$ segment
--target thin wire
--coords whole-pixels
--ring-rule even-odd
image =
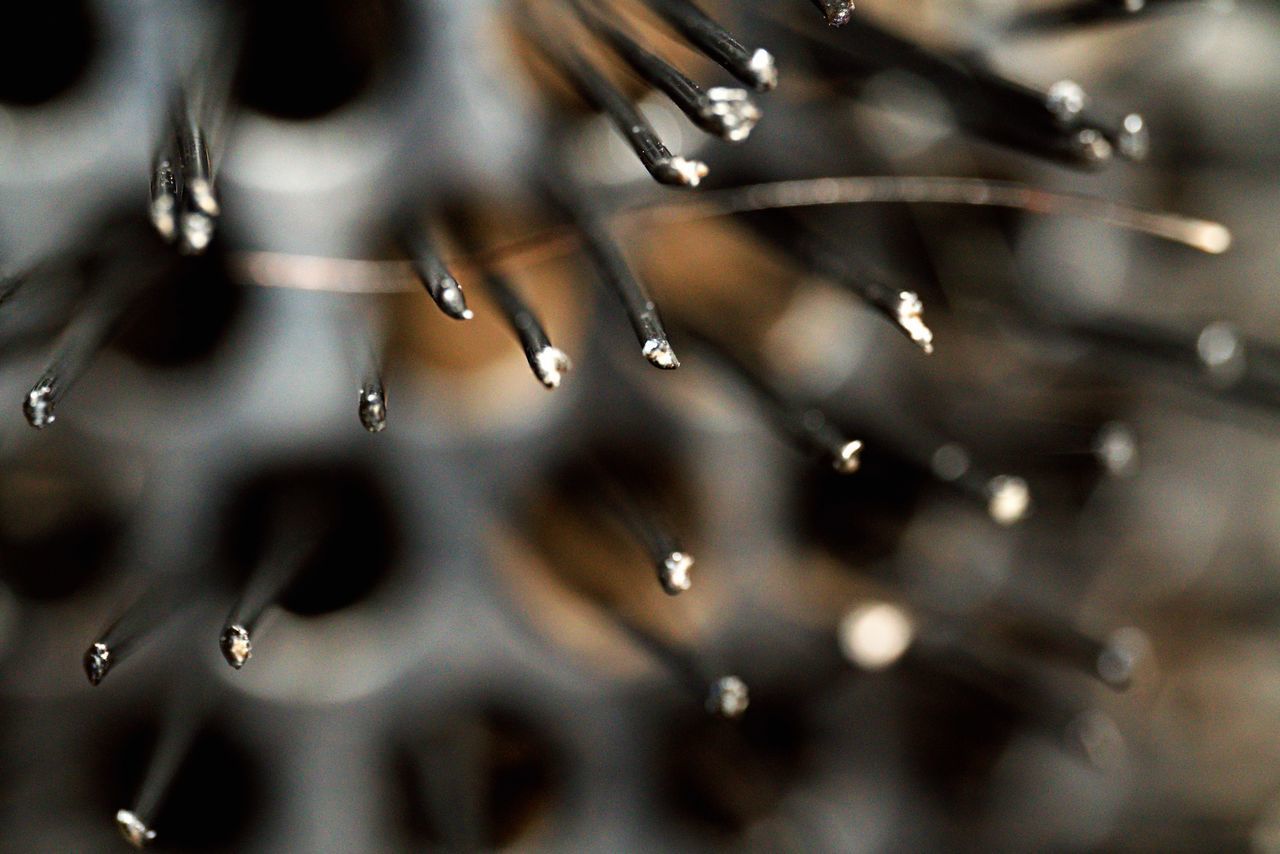
[[[642,203],[617,209],[611,216],[619,225],[632,226],[648,222],[688,222],[750,212],[807,207],[877,203],[898,204],[938,204],[1005,208],[1033,214],[1077,217],[1173,242],[1210,254],[1221,254],[1231,248],[1232,232],[1221,223],[1164,212],[1147,211],[1105,199],[1032,187],[1020,182],[933,176],[847,176],[764,183]],[[235,267],[245,280],[264,286],[335,292],[410,292],[420,287],[406,262],[395,260],[355,260],[266,252],[240,252],[234,258]],[[449,261],[460,270],[484,264],[510,269],[524,269],[569,255],[578,245],[575,229],[559,226]]]

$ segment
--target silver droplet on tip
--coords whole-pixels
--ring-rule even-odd
[[[114,662],[109,648],[103,642],[95,642],[86,652],[83,659],[84,670],[92,686],[98,686],[109,672]]]
[[[249,633],[245,627],[239,624],[233,624],[225,629],[220,638],[220,647],[224,657],[231,666],[237,670],[241,669],[252,656],[252,643]]]
[[[690,572],[694,564],[694,559],[686,553],[677,551],[672,553],[664,560],[660,572],[660,581],[665,592],[669,595],[675,596],[690,589],[692,582]]]

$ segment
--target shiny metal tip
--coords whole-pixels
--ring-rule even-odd
[[[658,165],[659,180],[664,184],[689,187],[697,187],[710,171],[704,162],[693,160],[689,160],[683,157],[676,156]]]
[[[211,218],[215,218],[220,215],[220,205],[211,185],[206,180],[198,179],[189,182],[186,187],[186,191],[193,207],[199,212]]]
[[[717,135],[730,142],[742,142],[748,138],[763,114],[745,89],[726,87],[713,87],[706,93],[706,100],[701,111],[704,119],[714,127]]]
[[[116,813],[116,824],[123,838],[136,849],[142,849],[150,842],[156,838],[156,832],[148,827],[137,815],[130,811],[122,809]]]
[[[749,706],[749,693],[746,683],[738,677],[730,675],[720,678],[713,684],[706,703],[708,712],[726,719],[736,719],[742,716]]]
[[[691,583],[690,571],[694,564],[693,557],[683,552],[676,551],[667,556],[661,567],[659,576],[664,591],[669,595],[677,595],[690,589]]]
[[[833,469],[841,474],[852,474],[860,469],[860,453],[864,444],[859,440],[848,441],[838,449],[832,460]]]
[[[439,306],[444,313],[457,320],[471,320],[474,316],[474,312],[468,308],[464,295],[459,284],[453,279],[446,281],[440,293]]]
[[[668,341],[664,339],[654,339],[646,340],[642,352],[646,359],[656,367],[666,370],[673,370],[679,368],[680,363]]]
[[[779,78],[775,59],[767,50],[757,49],[753,54],[749,62],[749,68],[753,76],[756,88],[761,91],[770,91],[776,88]]]
[[[827,16],[828,25],[834,28],[838,28],[847,24],[852,18],[854,8],[851,4],[835,10]]]
[[[912,341],[918,345],[927,355],[934,352],[932,331],[923,321],[923,304],[919,298],[914,292],[904,291],[899,294],[899,302],[896,312],[896,322]]]
[[[1111,159],[1113,152],[1112,146],[1102,133],[1092,128],[1086,128],[1075,135],[1075,143],[1086,160],[1096,165],[1103,164]]]
[[[387,408],[385,391],[380,384],[360,389],[358,411],[360,422],[369,433],[379,433],[385,429],[387,420]]]
[[[1131,161],[1143,161],[1147,156],[1150,149],[1150,136],[1144,118],[1139,114],[1133,113],[1125,116],[1121,125],[1121,129],[1118,139],[1118,148],[1121,156]]]
[[[1077,83],[1071,80],[1060,80],[1050,86],[1045,99],[1045,105],[1056,121],[1064,125],[1070,125],[1077,121],[1087,105],[1088,99],[1084,89]]]
[[[56,419],[54,411],[53,391],[50,383],[41,382],[29,392],[23,404],[23,411],[27,421],[33,428],[42,429],[54,423]]]
[[[83,659],[83,667],[91,685],[96,686],[100,684],[110,670],[114,662],[109,648],[103,642],[96,642],[85,652]]]
[[[540,350],[536,355],[531,365],[538,379],[547,388],[551,390],[557,389],[561,384],[564,374],[571,370],[572,365],[566,354],[556,347],[548,346]]]
[[[220,638],[220,647],[225,659],[235,669],[241,669],[252,656],[252,645],[249,633],[246,628],[239,624],[234,624],[225,628]]]
[[[992,519],[1001,525],[1008,526],[1018,523],[1025,518],[1030,508],[1031,499],[1028,484],[1020,477],[1001,475],[991,479],[987,489],[989,498],[988,511]]]
[[[179,248],[185,254],[194,255],[203,253],[211,243],[214,234],[216,218],[204,212],[183,213],[180,219],[180,235]]]

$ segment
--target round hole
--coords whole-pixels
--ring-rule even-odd
[[[800,488],[799,500],[795,502],[797,527],[819,545],[838,557],[861,567],[871,566],[895,553],[921,497],[931,486],[928,475],[918,468],[882,451],[878,445],[869,442],[863,453],[859,471],[853,476],[840,475],[823,466],[810,466]]]
[[[247,5],[244,18],[244,43],[234,86],[236,96],[243,105],[262,113],[284,119],[301,120],[320,118],[357,99],[387,73],[407,31],[401,6],[391,0],[258,0]]]
[[[83,0],[48,0],[48,2],[11,4],[4,9],[4,24],[0,28],[0,104],[35,106],[48,102],[70,90],[83,77],[92,57],[97,36],[88,3]]]
[[[138,305],[132,308],[114,346],[143,363],[164,367],[180,367],[200,362],[213,354],[234,322],[243,298],[243,291],[232,283],[226,272],[223,258],[216,252],[208,255],[187,259],[146,294]]]
[[[182,754],[175,774],[152,816],[143,817],[156,833],[154,848],[162,850],[204,851],[235,850],[244,846],[259,818],[263,801],[260,771],[251,759],[248,749],[224,728],[207,725],[199,727],[189,742],[179,748]],[[107,782],[93,787],[100,795],[96,809],[101,812],[104,826],[110,823],[117,810],[133,808],[162,740],[158,724],[149,720],[121,733],[118,739],[110,742],[102,760],[106,766],[98,778]]]
[[[564,759],[551,743],[519,715],[491,709],[483,711],[451,714],[395,749],[392,761],[393,796],[387,802],[395,814],[393,825],[403,828],[406,844],[456,850],[496,849],[526,843],[549,824],[554,808],[561,798],[564,782]]]
[[[20,596],[35,600],[54,600],[67,597],[89,586],[104,575],[112,548],[120,533],[121,523],[98,499],[94,484],[88,483],[82,471],[53,466],[11,468],[0,474],[0,579]]]
[[[700,713],[699,709],[684,709],[665,728],[667,737],[661,753],[661,795],[670,811],[679,819],[725,842],[773,814],[807,767],[806,752],[812,734],[800,706],[791,695],[753,695],[750,711],[739,720],[730,721]]]
[[[255,568],[282,544],[299,561],[278,603],[287,610],[303,616],[319,616],[351,606],[373,593],[389,576],[399,541],[389,500],[369,474],[346,466],[283,467],[263,474],[249,482],[233,500],[228,541],[234,583],[242,590]]]

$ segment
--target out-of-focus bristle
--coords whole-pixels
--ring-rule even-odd
[[[730,675],[719,678],[713,683],[705,705],[709,713],[730,720],[738,719],[745,714],[750,703],[748,687],[742,679],[736,676]]]
[[[129,810],[121,809],[116,813],[116,821],[117,827],[123,838],[133,847],[140,850],[144,848],[156,838],[156,832],[147,826],[141,818]]]
[[[665,591],[670,595],[677,595],[690,589],[692,584],[692,579],[690,573],[694,563],[693,557],[679,550],[668,555],[662,563],[660,575],[660,580]]]
[[[1030,490],[1025,480],[1019,477],[1004,475],[999,475],[991,480],[987,487],[989,496],[988,511],[991,518],[1001,525],[1007,526],[1015,524],[1023,520],[1029,512],[1031,504]]]

